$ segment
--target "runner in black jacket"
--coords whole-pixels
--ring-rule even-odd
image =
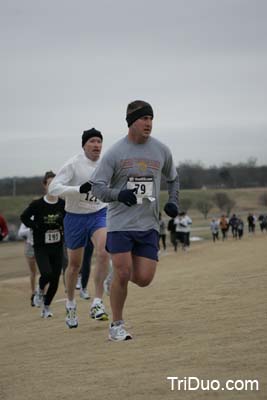
[[[43,306],[41,316],[45,318],[52,317],[52,313],[49,307],[56,293],[58,286],[62,267],[63,247],[63,220],[65,213],[64,208],[65,204],[63,200],[57,197],[45,194],[45,196],[33,201],[23,212],[21,216],[21,220],[25,225],[33,230],[34,252],[38,267],[40,272],[39,287],[34,297],[34,304],[38,307]],[[55,175],[51,170],[44,175],[43,183],[46,194],[49,185]],[[46,285],[48,286],[45,292]]]

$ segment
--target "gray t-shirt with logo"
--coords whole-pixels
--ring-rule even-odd
[[[102,201],[108,203],[107,227],[109,232],[118,231],[145,231],[151,229],[159,230],[159,200],[161,177],[162,173],[165,176],[168,183],[169,201],[178,205],[178,198],[179,182],[177,173],[171,153],[168,147],[156,139],[151,137],[143,144],[137,144],[130,141],[126,136],[113,145],[104,155],[95,171],[89,180],[93,185],[92,190],[93,194]],[[138,204],[129,207],[117,200],[119,192],[128,188],[131,189],[135,188],[137,192],[137,198]]]

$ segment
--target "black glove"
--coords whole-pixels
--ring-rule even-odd
[[[137,203],[137,199],[134,193],[136,193],[136,189],[127,189],[120,191],[120,192],[118,196],[118,201],[121,202],[130,207],[131,206],[136,204]]]
[[[173,203],[168,202],[168,203],[165,204],[164,209],[165,212],[169,217],[174,218],[178,215],[178,210],[177,206]]]
[[[88,182],[85,182],[87,183],[82,184],[79,189],[79,192],[82,193],[88,193],[91,189],[92,185]]]

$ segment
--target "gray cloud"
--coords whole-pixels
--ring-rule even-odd
[[[1,176],[16,175],[34,175],[48,168],[47,159],[55,169],[76,150],[80,149],[80,136],[83,129],[92,126],[98,127],[105,135],[105,149],[126,132],[125,111],[127,103],[133,99],[140,98],[150,101],[155,109],[154,135],[171,144],[176,162],[186,159],[203,161],[206,165],[228,161],[244,161],[250,156],[258,158],[259,163],[267,163],[267,155],[264,151],[267,124],[266,115],[266,69],[267,65],[266,46],[266,17],[267,5],[266,1],[228,0],[219,1],[209,0],[168,0],[158,4],[153,1],[80,1],[20,1],[16,0],[3,5],[0,20],[0,46],[1,54],[0,77],[0,142],[2,155],[1,160]]]

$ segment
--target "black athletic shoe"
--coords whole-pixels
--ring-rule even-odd
[[[31,306],[34,307],[35,307],[34,300],[34,294],[32,294],[31,299]]]

